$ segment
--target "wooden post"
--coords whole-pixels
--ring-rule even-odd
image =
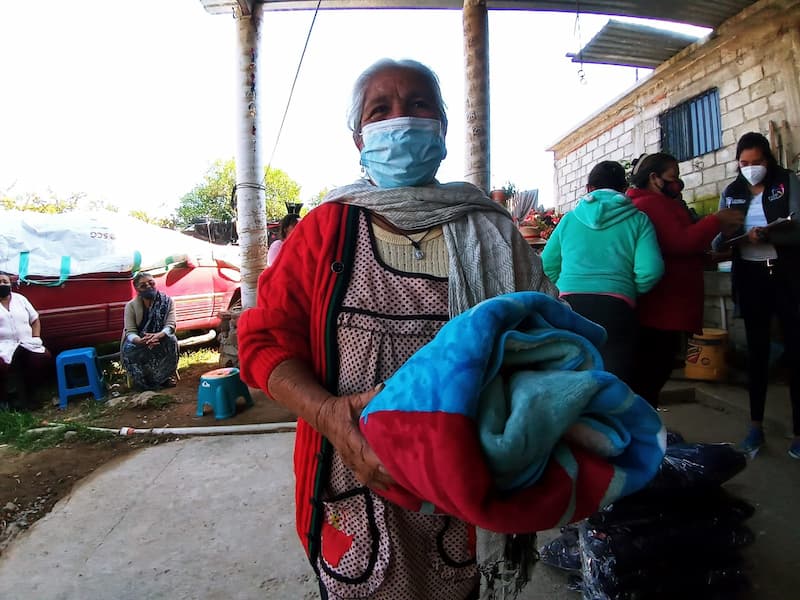
[[[244,14],[240,8],[236,10],[238,37],[239,63],[238,119],[239,129],[236,163],[236,189],[241,267],[241,296],[243,308],[255,307],[258,277],[267,266],[267,230],[264,182],[264,166],[262,162],[258,113],[257,90],[258,53],[260,42],[260,25],[263,14],[262,4],[258,3],[253,6],[251,14]]]
[[[488,13],[486,0],[464,0],[463,13],[464,47],[466,83],[465,104],[466,129],[465,144],[465,180],[472,183],[487,193],[490,188],[490,125]]]

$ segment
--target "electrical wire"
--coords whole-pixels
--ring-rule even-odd
[[[310,39],[322,0],[318,0],[303,48],[297,67],[293,82],[291,86],[287,102],[270,158],[267,164],[267,172],[269,171],[276,152],[291,103],[296,85]]]
[[[577,73],[580,83],[585,85],[587,82],[584,68],[583,53],[583,47],[581,31],[581,24],[580,20],[581,14],[581,9],[580,0],[576,0],[576,16],[573,35],[576,34],[579,48],[577,56],[578,58],[580,67]]]

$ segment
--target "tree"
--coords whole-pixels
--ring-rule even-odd
[[[187,225],[198,219],[210,218],[229,222],[233,217],[233,210],[230,203],[231,193],[236,180],[234,159],[226,161],[220,160],[215,161],[204,176],[203,182],[197,185],[180,199],[176,215],[178,221],[183,225]]]
[[[162,228],[173,229],[177,226],[174,220],[168,217],[161,217],[153,216],[143,210],[137,209],[128,212],[129,216],[137,219],[149,224],[157,226]]]
[[[310,198],[303,208],[300,212],[304,217],[312,208],[315,208],[321,204],[322,204],[322,200],[333,188],[328,187],[324,187]]]
[[[234,212],[231,203],[231,193],[236,182],[236,171],[234,159],[230,159],[226,161],[218,160],[208,169],[203,181],[181,198],[176,214],[177,219],[181,224],[186,225],[197,219],[211,218],[223,221],[233,220]],[[273,168],[265,168],[264,177],[267,219],[277,219],[287,214],[284,202],[299,202],[301,186],[282,170]]]
[[[265,168],[265,185],[266,209],[268,221],[281,218],[287,214],[287,210],[284,204],[286,202],[295,203],[300,202],[300,194],[301,186],[291,178],[283,170],[272,168]]]
[[[49,191],[49,198],[44,198],[36,193],[26,192],[12,197],[5,194],[0,198],[0,207],[7,210],[14,210],[52,214],[58,214],[83,208],[92,211],[103,210],[118,212],[119,208],[102,200],[88,200],[86,193],[80,192],[71,194],[65,198],[60,198],[54,192]]]

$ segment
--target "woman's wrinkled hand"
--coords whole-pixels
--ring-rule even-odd
[[[332,444],[340,454],[345,465],[353,471],[359,481],[365,486],[379,490],[385,490],[394,482],[361,433],[358,424],[359,418],[363,409],[380,390],[380,386],[370,391],[346,396],[332,396],[321,405],[316,427]]]

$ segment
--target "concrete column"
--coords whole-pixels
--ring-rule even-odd
[[[782,74],[786,93],[786,105],[787,127],[784,127],[783,134],[785,138],[784,144],[788,146],[786,167],[792,170],[800,168],[800,155],[798,151],[800,147],[800,85],[797,80],[800,75],[800,32],[796,26],[789,31],[791,42],[791,61],[787,61]]]
[[[264,166],[262,162],[261,145],[258,117],[257,84],[258,56],[260,41],[259,31],[263,13],[262,4],[254,4],[251,15],[244,15],[237,10],[237,23],[239,58],[238,65],[238,117],[239,129],[236,162],[236,189],[241,268],[241,295],[243,309],[255,306],[258,277],[267,265],[267,228],[264,183]]]
[[[464,49],[466,82],[465,105],[466,128],[465,145],[465,180],[488,192],[490,187],[490,125],[488,13],[486,0],[464,0],[463,13]]]

